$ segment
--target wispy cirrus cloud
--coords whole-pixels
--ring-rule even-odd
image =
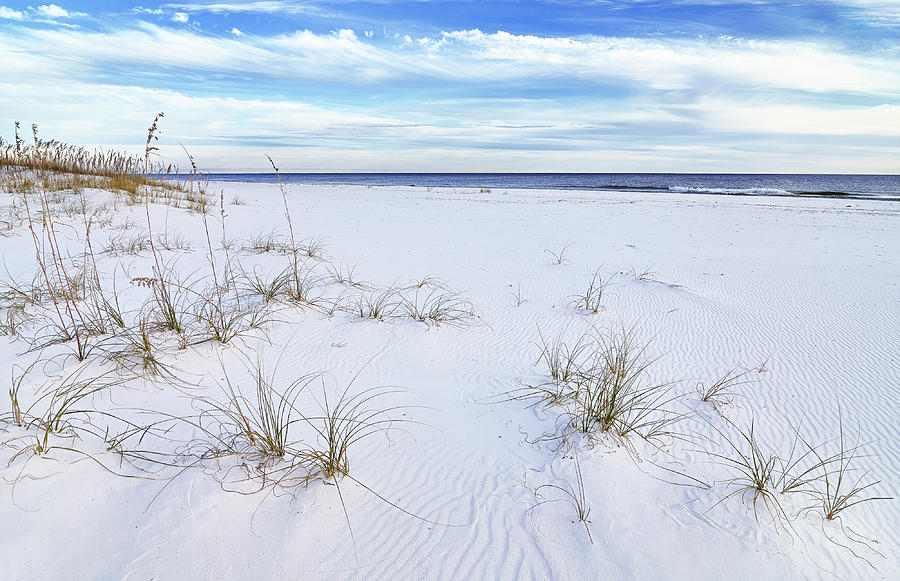
[[[277,0],[258,0],[243,2],[201,2],[167,3],[162,5],[164,8],[188,12],[233,13],[274,13],[297,14],[313,12],[317,10],[314,2],[296,2]]]
[[[437,35],[375,43],[347,29],[321,35],[306,30],[272,37],[226,38],[143,23],[134,28],[111,32],[74,32],[45,29],[32,29],[2,36],[7,47],[25,52],[29,47],[42,46],[40,53],[86,74],[102,72],[105,66],[120,65],[155,68],[162,66],[214,74],[256,74],[276,78],[333,81],[354,85],[429,79],[440,83],[515,83],[519,86],[547,86],[560,79],[594,87],[612,83],[656,90],[704,90],[711,87],[747,90],[786,89],[819,92],[853,92],[900,96],[900,45],[878,54],[855,55],[836,51],[823,44],[796,41],[778,42],[733,39],[691,40],[627,39],[600,37],[557,38],[471,30],[450,31]]]
[[[853,17],[865,20],[876,25],[887,26],[900,26],[900,3],[896,0],[832,0],[834,4],[846,7],[855,11]]]

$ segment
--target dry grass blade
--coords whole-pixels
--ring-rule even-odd
[[[115,377],[111,371],[93,375],[88,373],[88,362],[83,362],[62,377],[52,382],[44,391],[20,416],[21,421],[38,426],[35,444],[30,449],[36,454],[44,454],[54,447],[49,439],[53,435],[59,435],[67,430],[74,431],[75,427],[70,420],[77,416],[88,417],[94,410],[80,407],[79,404],[103,390],[122,382],[120,378]],[[39,414],[35,410],[46,404],[44,411]]]
[[[542,362],[546,365],[548,373],[557,387],[557,392],[562,385],[574,380],[580,368],[583,364],[589,352],[591,345],[591,339],[586,335],[582,335],[571,345],[564,340],[565,332],[561,333],[554,341],[548,342],[539,330],[540,344],[540,354],[536,363]],[[551,398],[551,403],[556,403],[560,398],[558,393],[556,397]]]
[[[578,520],[584,527],[590,541],[593,545],[593,539],[588,525],[590,521],[588,520],[591,510],[588,504],[585,489],[584,482],[577,455],[573,455],[576,472],[576,485],[572,486],[568,481],[564,481],[564,485],[550,484],[541,485],[534,491],[536,496],[540,499],[539,491],[546,488],[560,492],[566,497],[563,499],[542,500],[538,505],[548,502],[566,500],[570,502],[575,509],[576,515]]]
[[[341,267],[341,266],[328,265],[326,268],[334,283],[344,285],[349,287],[366,288],[365,284],[357,280],[355,273],[356,269],[356,266]]]
[[[701,401],[716,405],[720,405],[732,401],[735,395],[734,388],[740,385],[750,383],[751,379],[745,379],[752,370],[745,371],[740,373],[735,369],[731,369],[708,387],[704,386],[702,382],[697,384],[697,388]]]

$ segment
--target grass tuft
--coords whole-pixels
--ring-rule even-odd
[[[413,295],[402,297],[399,308],[404,315],[416,321],[438,326],[442,324],[460,326],[464,325],[475,316],[474,311],[474,306],[459,293],[446,290],[439,285],[429,289],[424,283],[414,287]]]
[[[601,276],[598,268],[592,276],[587,288],[583,293],[574,296],[576,306],[584,310],[589,313],[596,314],[602,309],[602,302],[607,286],[611,283],[612,276],[604,280]]]
[[[678,398],[671,393],[672,383],[656,383],[649,379],[648,369],[657,360],[646,355],[648,344],[639,344],[635,330],[623,330],[599,337],[587,363],[579,369],[574,379],[575,387],[574,408],[569,412],[570,426],[583,433],[607,432],[623,438],[636,434],[647,440],[655,440],[672,434],[667,428],[679,418],[667,409],[667,405]]]
[[[810,492],[825,519],[829,521],[837,519],[844,511],[861,504],[881,500],[890,500],[891,497],[866,496],[868,490],[881,482],[870,478],[870,470],[860,472],[854,465],[860,448],[859,440],[851,448],[846,445],[842,418],[839,410],[838,415],[839,426],[838,449],[834,455],[827,457],[821,455],[818,448],[807,445],[810,452],[816,459],[816,466],[819,471],[819,478],[815,481],[816,487]]]
[[[544,249],[544,252],[548,253],[552,258],[552,263],[556,265],[562,265],[569,262],[565,255],[567,251],[572,245],[572,243],[567,243],[562,246],[562,248],[557,252],[548,249]]]
[[[707,387],[701,382],[697,384],[697,390],[701,401],[708,403],[714,406],[730,403],[735,398],[735,393],[734,388],[742,384],[750,383],[750,379],[745,379],[751,370],[739,372],[735,369],[731,369],[718,379]]]

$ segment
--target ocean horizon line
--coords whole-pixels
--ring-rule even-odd
[[[716,173],[635,173],[465,172],[210,172],[202,174],[205,179],[222,182],[281,183],[302,185],[447,188],[478,189],[488,191],[495,189],[550,190],[620,191],[663,193],[806,197],[858,198],[900,201],[900,175],[888,174],[752,174]],[[169,179],[188,179],[191,174],[173,174]]]

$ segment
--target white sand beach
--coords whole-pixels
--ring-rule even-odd
[[[17,419],[5,388],[0,401],[0,576],[4,579],[506,579],[893,579],[900,576],[900,464],[896,453],[900,440],[900,204],[873,200],[614,192],[428,189],[412,187],[286,186],[291,232],[278,185],[209,183],[207,216],[164,203],[128,203],[127,196],[94,189],[48,196],[58,251],[67,264],[96,264],[97,281],[125,315],[125,331],[85,337],[89,350],[81,362],[70,341],[52,342],[53,303],[24,304],[16,332],[0,335],[0,378],[9,381],[24,416]],[[22,195],[0,194],[6,322],[14,284],[40,279],[34,243],[47,251],[48,231],[22,219]],[[600,418],[586,413],[585,395],[601,381],[604,345],[622,346],[623,336],[631,343],[630,386],[645,397],[606,430]],[[261,375],[283,420],[284,451],[277,455],[248,428],[263,406],[256,381]],[[227,343],[191,334],[223,299],[241,314]],[[321,469],[329,416],[354,434],[331,475]],[[268,303],[253,285],[290,270],[296,248],[304,286],[293,298],[276,287]],[[155,294],[163,271],[188,331],[164,330]],[[581,374],[554,381],[543,353],[565,344]],[[159,368],[128,346],[143,328]],[[761,490],[740,469],[742,458],[766,473]],[[699,395],[722,377],[738,377],[705,403]],[[823,507],[862,486],[829,521]],[[91,216],[92,261],[85,248],[86,216]],[[604,290],[599,297],[588,291],[594,274]],[[220,298],[214,280],[230,284]]]

